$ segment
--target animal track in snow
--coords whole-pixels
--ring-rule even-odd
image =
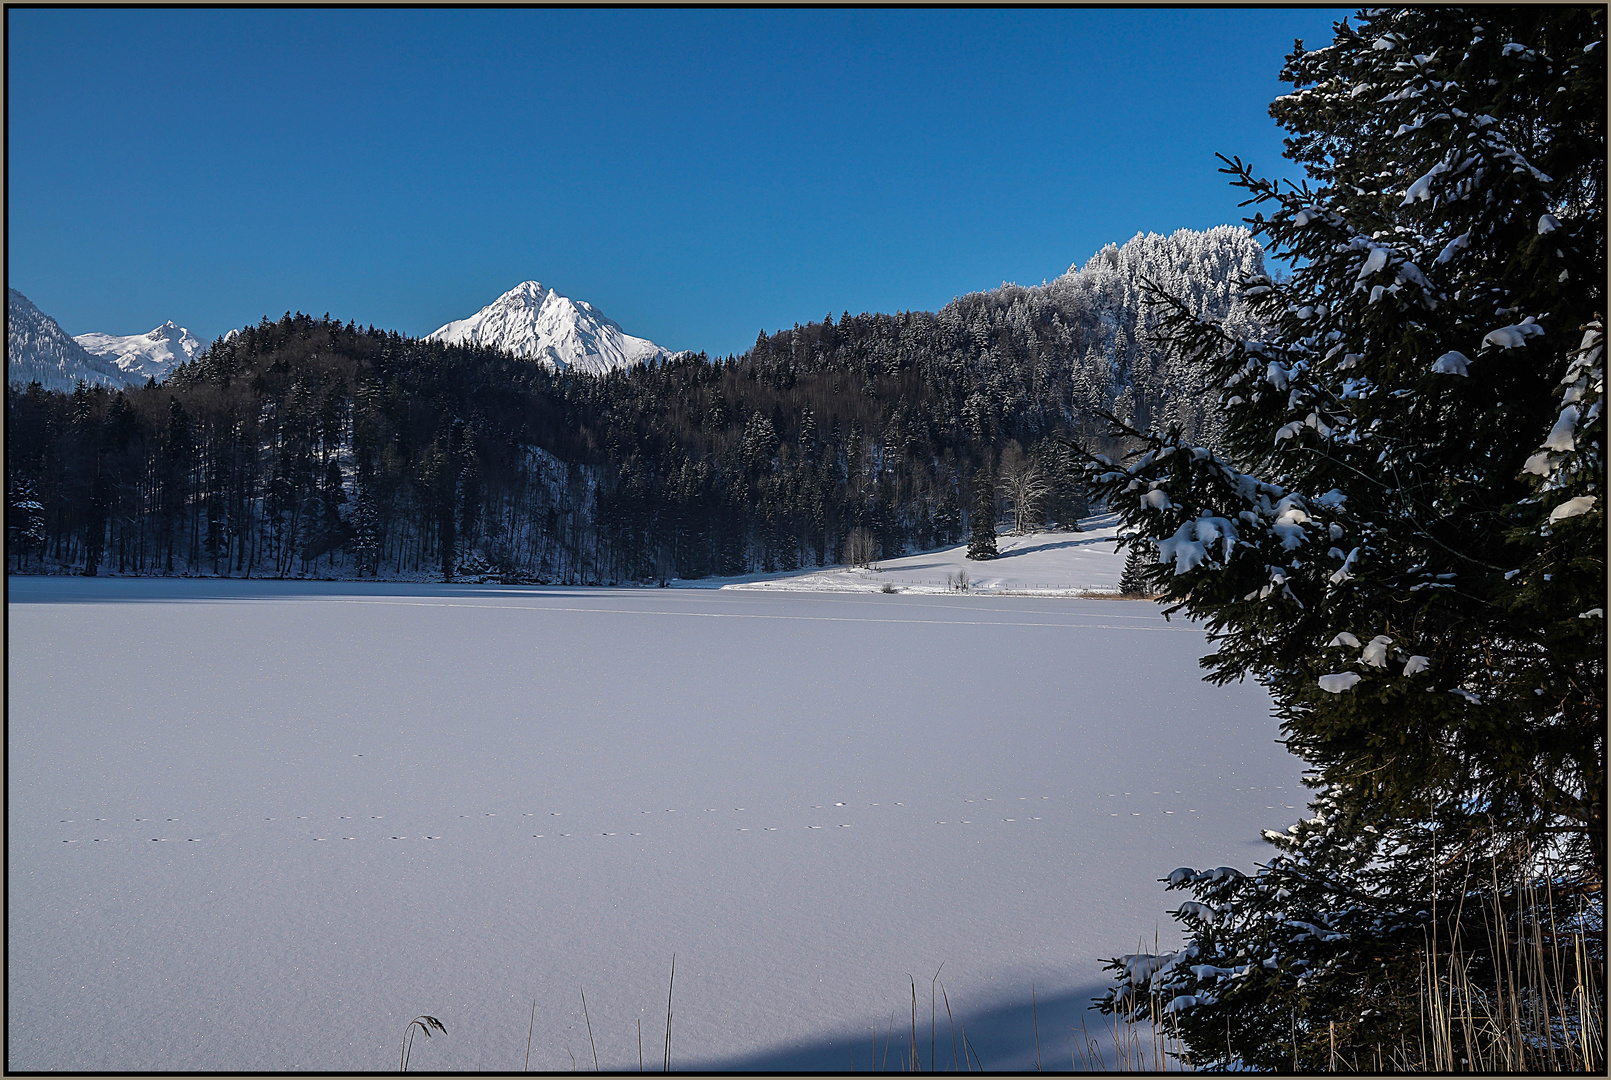
[[[904,800],[884,801],[839,799],[819,804],[795,804],[800,808],[791,810],[787,805],[752,807],[746,805],[728,806],[727,811],[778,820],[781,824],[770,826],[753,825],[726,827],[735,832],[766,831],[786,831],[790,828],[804,827],[811,831],[823,831],[829,828],[852,830],[862,823],[852,820],[830,823],[798,822],[802,809],[842,809],[854,814],[854,807],[879,809],[911,809]],[[614,838],[624,834],[637,838],[647,836],[654,829],[629,831],[620,827],[606,828],[612,816],[635,813],[629,807],[611,811],[607,808],[592,808],[604,811],[602,820],[586,820],[587,828],[547,834],[526,834],[534,838],[573,838],[583,842],[587,836]],[[380,838],[399,843],[409,839],[446,840],[450,849],[460,837],[439,833],[387,834],[381,836],[313,835],[326,830],[315,829],[297,833],[289,839],[307,842],[330,842],[338,839],[343,842],[362,843]],[[983,820],[950,818],[926,819],[939,826],[983,824],[987,830],[991,821],[1013,824],[1057,819],[1025,814]],[[361,814],[340,814],[335,817],[342,822],[360,820],[395,823],[404,818],[429,828],[435,822],[419,820],[420,815],[411,810],[407,815]],[[1053,796],[976,796],[959,799],[964,805],[982,808],[984,803],[999,801],[1052,801]],[[322,818],[322,814],[293,814],[262,815],[262,822],[284,823],[307,822]],[[174,838],[188,842],[222,841],[225,847],[230,846],[232,838],[227,833],[191,838],[148,837],[146,842],[164,842]],[[488,822],[504,814],[500,810],[443,814],[448,819],[466,820],[480,818]],[[558,818],[574,811],[511,811],[518,818],[534,818],[540,814]],[[697,803],[692,806],[662,808],[669,815],[692,809],[708,813],[721,813],[722,807],[701,807]],[[715,825],[715,819],[701,819],[697,817],[679,822],[668,821],[668,827],[697,827],[700,821]],[[116,843],[117,837],[81,837],[65,838],[70,842]],[[142,823],[161,820],[176,822],[183,819],[175,815],[162,818],[143,816],[134,820]],[[1198,811],[1182,809],[1176,810],[1152,811],[1171,815]],[[652,817],[658,812],[640,808],[635,815]],[[56,819],[59,824],[76,824],[80,819]],[[879,820],[897,822],[902,820],[900,815]],[[1129,816],[1147,816],[1141,812],[1131,812]],[[1118,797],[1118,793],[1109,793],[1108,798]],[[788,824],[792,816],[797,824]],[[583,817],[594,816],[590,810]],[[1122,812],[1109,816],[1126,816]],[[500,822],[488,826],[495,829]],[[110,819],[96,818],[103,822]]]

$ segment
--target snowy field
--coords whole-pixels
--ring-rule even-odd
[[[959,576],[966,575],[969,593],[1075,596],[1118,593],[1125,553],[1117,549],[1118,515],[1108,514],[1085,520],[1081,532],[1044,532],[998,536],[998,558],[982,562],[966,559],[967,544],[881,561],[874,567],[851,569],[840,566],[789,573],[677,582],[680,586],[775,591],[849,592],[881,592],[887,586],[903,593],[954,593]]]
[[[1256,686],[1208,687],[1199,680],[1204,635],[1146,603],[1061,598],[12,577],[8,637],[8,1067],[19,1070],[382,1070],[396,1067],[403,1028],[418,1013],[440,1016],[449,1031],[415,1044],[412,1068],[511,1071],[522,1067],[533,1000],[532,1069],[592,1068],[581,988],[602,1067],[636,1069],[639,1021],[647,1067],[662,1063],[669,967],[675,953],[674,1069],[897,1069],[912,1026],[909,975],[917,982],[919,1059],[930,1063],[930,985],[934,972],[986,1068],[1033,1068],[1036,1026],[1044,1066],[1068,1069],[1086,1004],[1103,986],[1098,957],[1176,943],[1159,877],[1178,865],[1250,867],[1266,853],[1258,834],[1299,818],[1305,794]],[[957,1063],[942,1003],[932,1046],[941,1070]]]

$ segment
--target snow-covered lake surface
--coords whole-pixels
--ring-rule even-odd
[[[418,1013],[441,1017],[449,1032],[415,1042],[412,1068],[513,1071],[522,1067],[533,1000],[532,1069],[592,1067],[582,988],[601,1066],[631,1069],[662,1063],[669,967],[676,953],[672,1067],[839,1070],[898,1064],[911,1035],[911,977],[917,982],[919,1058],[930,1061],[930,982],[938,968],[953,1014],[989,1069],[1033,1068],[1036,1027],[1045,1067],[1067,1069],[1087,1002],[1103,985],[1098,957],[1176,943],[1160,878],[1176,865],[1250,867],[1265,856],[1260,828],[1283,828],[1304,812],[1298,763],[1281,748],[1261,689],[1201,683],[1202,633],[1142,602],[998,597],[20,577],[9,579],[8,1066],[26,1070],[381,1070],[396,1067],[403,1027]],[[932,1045],[942,1070],[955,1062],[943,1003]]]

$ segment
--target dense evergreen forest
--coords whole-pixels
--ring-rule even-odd
[[[1160,314],[1145,303],[1145,283],[1157,284],[1201,312],[1252,332],[1237,286],[1262,270],[1262,250],[1244,229],[1137,236],[1047,284],[967,294],[937,312],[843,315],[761,336],[746,354],[715,359],[696,353],[598,378],[554,371],[500,351],[454,347],[296,313],[233,332],[162,383],[124,392],[81,386],[71,394],[12,384],[7,401],[8,564],[13,571],[258,576],[463,576],[550,582],[656,581],[839,562],[848,547],[878,557],[960,541],[971,522],[975,477],[984,475],[1020,527],[1074,523],[1086,509],[1070,441],[1100,439],[1102,409],[1143,426],[1177,424],[1188,438],[1213,445],[1216,422],[1200,363],[1148,337]]]

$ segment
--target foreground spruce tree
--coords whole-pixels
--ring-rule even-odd
[[[1188,943],[1179,954],[1118,957],[1104,1010],[1158,1016],[1181,1035],[1193,1066],[1277,1069],[1494,1066],[1479,1042],[1427,1050],[1438,1024],[1424,1009],[1456,979],[1519,1004],[1507,1068],[1555,1068],[1562,1036],[1578,1043],[1588,1013],[1542,1016],[1540,988],[1517,982],[1514,941],[1525,941],[1570,992],[1577,971],[1604,971],[1606,598],[1604,490],[1605,76],[1603,6],[1367,9],[1320,51],[1294,50],[1282,75],[1297,88],[1271,107],[1309,181],[1282,189],[1227,160],[1271,255],[1293,263],[1289,281],[1251,280],[1244,291],[1269,340],[1247,341],[1173,303],[1163,334],[1211,363],[1225,421],[1221,456],[1165,433],[1116,428],[1139,445],[1122,463],[1099,459],[1092,478],[1128,529],[1157,539],[1167,600],[1207,624],[1218,651],[1203,661],[1217,683],[1252,675],[1269,689],[1290,748],[1310,765],[1313,817],[1270,839],[1273,858],[1251,879],[1232,869],[1174,871],[1167,882],[1196,896],[1175,911]],[[1575,1067],[1603,1068],[1603,1050],[1590,1047]]]

